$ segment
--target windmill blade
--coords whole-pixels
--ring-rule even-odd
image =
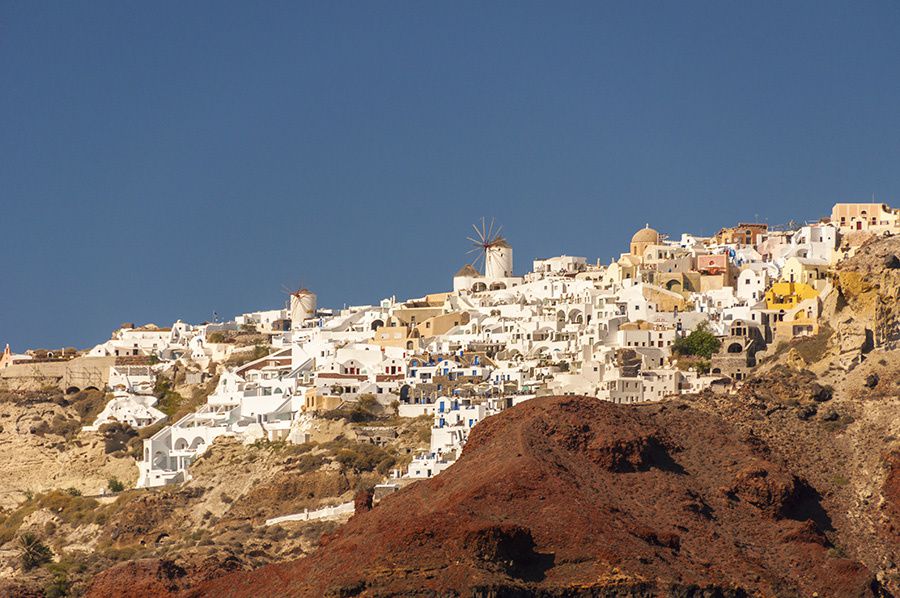
[[[475,232],[476,236],[481,240],[475,242],[482,243],[484,242],[484,235],[483,231],[479,230],[477,226],[473,223],[472,227]]]
[[[472,267],[478,270],[478,266],[479,261],[484,261],[484,252],[479,252],[471,263]]]
[[[480,247],[484,244],[480,240],[470,237],[466,237],[466,239],[470,241],[473,245]]]
[[[489,243],[490,243],[493,238],[493,232],[495,224],[495,219],[496,218],[492,217],[489,229],[487,235],[487,239]]]

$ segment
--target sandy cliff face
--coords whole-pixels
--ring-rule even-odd
[[[137,476],[132,459],[113,457],[105,452],[103,438],[96,434],[79,433],[83,423],[79,410],[79,401],[89,401],[99,398],[89,396],[91,392],[81,393],[75,397],[63,397],[60,392],[4,393],[0,399],[0,463],[0,508],[13,508],[29,495],[53,489],[76,488],[84,494],[95,494],[106,487],[109,478],[116,478],[126,483],[133,482]]]
[[[41,596],[64,586],[69,595],[82,595],[92,576],[107,569],[114,580],[103,594],[149,596],[238,570],[247,570],[305,555],[317,546],[321,535],[341,524],[339,520],[301,522],[266,527],[266,519],[353,500],[359,487],[369,487],[385,479],[378,466],[405,457],[405,451],[427,446],[428,420],[397,421],[398,439],[385,449],[355,442],[354,425],[342,419],[317,419],[309,424],[319,442],[300,445],[262,442],[246,445],[234,438],[222,437],[191,466],[192,479],[187,484],[148,491],[126,491],[113,498],[97,499],[75,492],[96,478],[98,488],[106,485],[108,475],[127,481],[135,472],[134,461],[126,454],[114,457],[99,434],[80,434],[69,439],[43,429],[51,428],[63,435],[68,428],[60,422],[44,424],[32,419],[46,410],[79,413],[75,406],[62,406],[46,399],[61,400],[57,393],[41,397],[28,395],[29,406],[22,403],[26,395],[17,394],[15,409],[27,438],[39,448],[31,468],[21,473],[34,483],[32,498],[22,497],[0,513],[0,596]],[[34,533],[53,553],[54,563],[27,572],[22,570],[16,539],[24,533]],[[50,466],[61,453],[70,465],[74,454],[86,454],[83,470],[71,467],[58,475]]]
[[[853,257],[839,264],[837,270],[837,286],[842,302],[846,302],[850,316],[871,332],[873,345],[893,349],[897,348],[900,341],[900,237],[873,240]]]

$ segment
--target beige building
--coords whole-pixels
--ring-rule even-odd
[[[805,258],[791,257],[786,261],[781,273],[781,280],[784,282],[792,282],[806,284],[820,292],[828,282],[828,270],[829,264],[824,260],[817,260]]]
[[[454,327],[467,324],[470,316],[468,312],[450,312],[452,313],[442,314],[428,319],[416,326],[414,336],[421,337],[429,337],[443,335],[449,332]]]
[[[760,223],[740,223],[735,227],[721,229],[717,234],[715,238],[717,243],[721,245],[755,246],[760,238],[765,235],[768,230],[768,225]]]
[[[869,231],[877,233],[900,233],[900,210],[892,208],[886,204],[872,203],[836,203],[833,208],[831,218],[831,223],[837,226],[840,232],[845,233],[856,231]]]

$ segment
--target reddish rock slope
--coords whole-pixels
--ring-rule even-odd
[[[824,534],[832,524],[814,489],[768,459],[768,448],[754,437],[745,437],[718,417],[678,403],[626,408],[593,399],[566,397],[534,400],[484,421],[476,428],[459,462],[439,477],[417,483],[351,520],[308,559],[228,575],[192,586],[188,596],[315,596],[472,594],[570,596],[722,595],[819,596],[870,596],[882,592],[868,570],[860,564],[837,556]],[[93,595],[102,595],[106,584],[124,585],[122,576],[98,576]]]

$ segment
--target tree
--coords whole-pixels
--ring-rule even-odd
[[[108,481],[108,486],[109,490],[115,493],[122,492],[124,489],[124,484],[116,478],[110,478]]]
[[[23,570],[28,571],[40,566],[52,560],[52,551],[34,534],[25,532],[18,537],[19,554],[20,560]]]
[[[675,353],[685,356],[701,356],[709,359],[712,355],[718,351],[721,343],[718,339],[709,329],[708,325],[704,323],[695,328],[689,335],[676,339],[672,348]]]

